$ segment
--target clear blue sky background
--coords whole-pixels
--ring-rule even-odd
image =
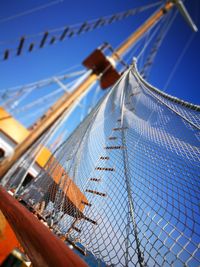
[[[13,58],[5,62],[0,62],[0,89],[19,85],[36,81],[53,75],[67,68],[81,63],[88,54],[105,41],[109,42],[115,48],[150,15],[153,9],[137,15],[97,30],[52,46],[18,57]],[[99,1],[95,0],[63,0],[58,4],[31,14],[5,22],[3,19],[41,5],[51,2],[50,0],[0,0],[0,42],[16,38],[23,35],[29,35],[54,28],[77,23],[129,9],[134,7],[156,2],[148,0],[103,0]],[[193,33],[179,13],[176,19],[157,55],[149,80],[154,85],[162,89],[165,85],[168,78],[187,41]],[[199,55],[200,41],[200,35],[198,31],[195,35],[189,48],[186,52],[167,88],[166,92],[188,101],[200,104],[199,81],[200,57]],[[198,17],[200,13],[200,0],[186,0],[185,3],[191,15],[196,23],[200,28]]]

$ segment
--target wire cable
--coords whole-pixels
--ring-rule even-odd
[[[190,37],[186,43],[181,53],[176,62],[176,63],[172,69],[172,70],[163,88],[164,90],[165,92],[170,83],[173,77],[181,62],[184,56],[192,42],[194,38],[195,34],[193,32]]]
[[[0,45],[4,45],[3,49],[0,53],[0,57],[2,61],[7,60],[11,57],[15,56],[19,56],[26,52],[30,53],[36,49],[42,49],[48,45],[52,45],[65,40],[81,34],[89,32],[102,27],[127,18],[149,9],[156,6],[160,5],[160,1],[155,3],[140,7],[138,7],[122,12],[114,14],[100,18],[85,22],[76,24],[70,26],[66,25],[62,27],[50,30],[40,33],[33,35],[26,36],[22,36],[19,38],[14,40],[2,42],[1,40]],[[9,42],[13,47],[8,46]]]
[[[12,15],[4,18],[0,19],[0,24],[7,22],[12,20],[23,16],[32,14],[33,13],[47,8],[51,6],[53,6],[60,3],[64,1],[65,0],[55,0],[57,1],[53,1],[49,3],[42,5],[36,7],[22,12],[17,14]]]

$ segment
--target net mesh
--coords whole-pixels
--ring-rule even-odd
[[[187,104],[163,94],[159,91],[151,89],[139,78],[134,68],[126,72],[119,81],[106,95],[67,140],[57,149],[45,168],[31,185],[27,187],[21,196],[26,203],[37,211],[58,236],[62,236],[74,243],[85,248],[98,258],[110,266],[199,266],[200,259],[199,244],[200,237],[199,190],[199,118],[199,107]]]

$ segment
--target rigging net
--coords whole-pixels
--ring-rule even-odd
[[[26,188],[21,196],[24,201],[44,218],[56,234],[69,240],[86,249],[107,264],[121,266],[199,266],[199,254],[198,245],[200,240],[199,227],[200,218],[199,209],[199,174],[200,168],[199,159],[200,151],[199,147],[200,107],[187,103],[163,93],[152,87],[141,78],[135,68],[131,67],[99,103],[74,132],[56,151],[46,166],[31,185]],[[82,200],[79,194],[70,187],[71,179],[85,196]],[[74,196],[79,204],[75,206],[70,200],[70,194]],[[52,177],[56,171],[60,181],[56,184]],[[58,164],[63,167],[58,174]]]

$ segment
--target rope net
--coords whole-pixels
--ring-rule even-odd
[[[55,152],[42,172],[38,176],[23,192],[21,198],[27,205],[35,210],[47,223],[57,235],[92,253],[98,259],[110,266],[199,266],[199,252],[198,248],[200,239],[199,189],[199,107],[188,104],[164,94],[145,83],[134,68],[130,68],[98,104],[68,139]]]

